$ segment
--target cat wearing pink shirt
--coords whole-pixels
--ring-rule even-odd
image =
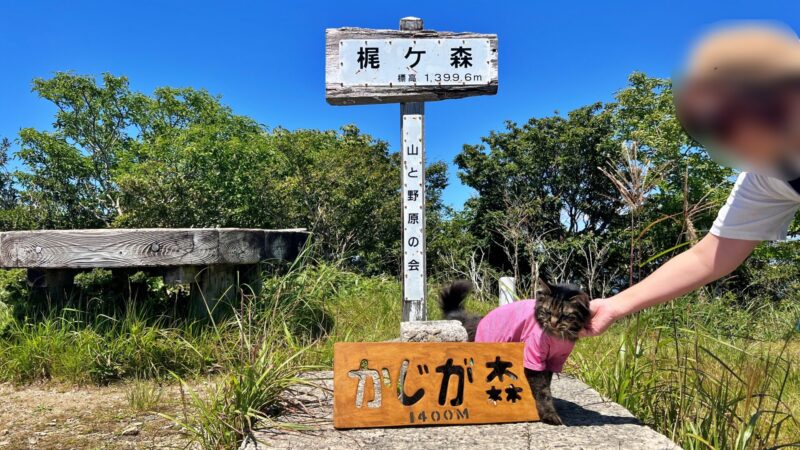
[[[576,286],[569,284],[552,284],[540,279],[535,299],[518,301],[498,307],[483,317],[465,311],[463,304],[472,287],[468,281],[456,281],[440,292],[440,305],[447,320],[460,320],[467,330],[470,342],[524,342],[524,371],[535,397],[538,413],[543,422],[558,426],[563,423],[554,406],[550,388],[553,372],[560,372],[573,348],[579,332],[590,318],[589,297]]]

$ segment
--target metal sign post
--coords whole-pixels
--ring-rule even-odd
[[[497,67],[497,35],[489,34],[441,32],[424,29],[420,18],[408,17],[400,20],[400,31],[352,28],[326,29],[326,100],[332,105],[349,105],[379,103],[400,103],[401,118],[402,190],[402,234],[403,321],[426,320],[425,185],[424,102],[479,95],[496,94],[498,85]]]

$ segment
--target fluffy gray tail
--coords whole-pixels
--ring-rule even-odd
[[[445,319],[450,320],[459,320],[467,330],[469,341],[474,341],[476,329],[481,317],[475,314],[469,313],[464,309],[464,301],[473,288],[472,283],[466,280],[458,280],[443,288],[440,292],[439,299],[439,304]]]

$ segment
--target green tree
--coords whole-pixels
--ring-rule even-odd
[[[11,143],[7,138],[3,138],[0,142],[0,209],[6,210],[16,206],[18,194],[13,184],[13,177],[9,169],[9,164],[10,156],[9,151],[11,147]]]
[[[617,92],[614,103],[589,105],[565,115],[531,119],[522,127],[510,122],[504,132],[492,132],[480,146],[466,146],[456,160],[463,181],[479,192],[469,203],[476,215],[470,230],[489,251],[493,265],[519,273],[530,267],[532,275],[537,275],[536,264],[545,263],[549,271],[576,281],[606,280],[619,288],[644,275],[662,261],[698,239],[711,224],[719,206],[729,191],[732,172],[711,160],[701,146],[687,135],[676,118],[670,80],[650,77],[634,72],[625,88]],[[603,262],[602,268],[596,264],[600,255]]]
[[[400,158],[383,143],[349,125],[338,131],[268,129],[249,117],[238,115],[209,92],[188,88],[157,88],[151,96],[130,90],[127,79],[106,74],[99,83],[95,78],[60,72],[50,79],[34,80],[34,91],[57,107],[53,129],[46,131],[27,128],[20,132],[18,156],[23,166],[13,175],[20,188],[17,203],[36,220],[28,225],[34,228],[146,227],[247,227],[268,228],[305,227],[311,230],[323,258],[348,261],[368,271],[397,273],[400,243]],[[430,228],[440,227],[441,194],[446,184],[446,165],[434,162],[427,170],[427,202]],[[0,188],[15,185],[0,178]]]
[[[475,221],[470,230],[485,243],[490,262],[494,265],[513,269],[516,275],[533,265],[544,242],[563,242],[570,237],[586,235],[604,235],[611,232],[620,221],[616,212],[620,204],[612,183],[598,168],[619,157],[619,147],[615,139],[613,107],[597,103],[571,112],[566,115],[530,119],[523,127],[508,121],[505,132],[493,132],[483,140],[483,145],[466,145],[456,159],[462,181],[478,192],[468,205],[475,210]],[[568,261],[564,266],[563,275],[572,278],[580,276],[580,267]]]
[[[275,210],[274,206],[268,203],[274,193],[257,190],[257,180],[282,174],[269,169],[269,162],[277,159],[267,148],[267,139],[265,130],[250,118],[236,115],[217,98],[202,90],[158,88],[153,97],[141,97],[136,101],[140,104],[135,121],[139,133],[134,142],[119,157],[119,163],[113,179],[120,191],[119,214],[113,222],[114,226],[141,227],[214,227],[254,226],[264,214],[253,217],[252,211]]]
[[[126,78],[104,75],[102,85],[98,85],[94,78],[66,73],[59,73],[49,80],[35,79],[33,91],[53,103],[57,109],[52,131],[43,131],[27,128],[20,131],[19,140],[21,149],[17,154],[28,170],[16,174],[27,202],[36,208],[36,226],[44,228],[74,228],[107,226],[119,213],[119,191],[112,178],[120,157],[133,141],[126,129],[134,125],[131,121],[134,94],[130,92]]]
[[[18,190],[15,185],[14,175],[10,168],[11,152],[12,143],[9,139],[5,138],[0,140],[0,231],[15,230],[27,228],[30,222],[30,216],[27,212],[27,208],[22,205]]]

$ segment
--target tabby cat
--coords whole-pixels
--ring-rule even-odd
[[[472,289],[471,283],[462,280],[453,283],[443,289],[440,294],[440,306],[446,319],[460,321],[467,330],[469,341],[489,342],[526,342],[526,351],[540,351],[531,349],[560,349],[558,355],[545,354],[532,356],[535,360],[549,362],[540,366],[546,370],[532,370],[526,367],[525,373],[535,397],[539,417],[543,422],[554,425],[561,425],[562,421],[554,406],[550,388],[553,371],[559,372],[578,336],[579,331],[585,326],[590,316],[589,306],[590,298],[576,286],[571,284],[554,284],[540,279],[534,305],[531,301],[519,302],[501,306],[485,316],[493,319],[484,321],[484,328],[508,328],[501,331],[500,335],[492,337],[492,330],[485,331],[481,326],[482,316],[466,311],[463,304],[465,299]],[[549,345],[528,346],[532,339],[543,339],[549,341]],[[521,310],[528,311],[527,316],[519,318],[516,312]],[[515,323],[497,323],[497,318]],[[538,327],[529,321],[535,320]],[[559,361],[552,364],[554,358]]]

